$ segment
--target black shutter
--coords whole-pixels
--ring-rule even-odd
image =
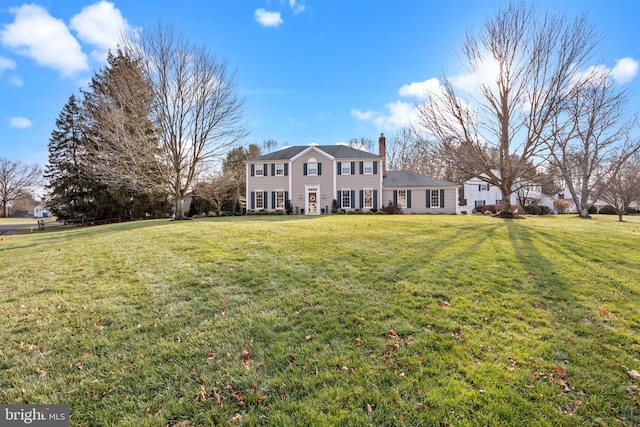
[[[397,190],[394,190],[393,193],[393,204],[396,205],[398,204],[398,194]]]
[[[359,197],[360,201],[359,205],[360,209],[363,209],[364,207],[364,190],[360,190],[359,193]],[[362,161],[361,164],[362,166]]]
[[[276,174],[276,166],[273,162],[271,165],[271,176],[275,176]]]
[[[446,190],[442,189],[440,191],[440,207],[443,208],[445,207],[445,191]]]
[[[307,163],[304,163],[303,166],[303,175],[305,175],[306,177],[307,173]]]
[[[426,189],[426,208],[431,208],[431,199],[430,194],[431,196],[431,191],[430,189]]]
[[[374,175],[377,174],[378,164],[377,160],[376,162],[375,160],[373,163],[373,173]]]
[[[356,204],[355,203],[355,190],[351,190],[350,195],[350,205],[352,209],[355,208]]]
[[[321,167],[322,163],[317,163],[317,174],[318,176],[322,175],[322,169]]]
[[[264,191],[263,196],[263,207],[265,210],[268,209],[268,192],[266,191]],[[266,168],[266,163],[265,165],[265,170]]]
[[[287,191],[285,191],[284,194],[285,208],[286,206],[286,204],[289,200],[289,196]]]
[[[378,208],[377,191],[378,190],[373,190],[373,208],[376,209]]]
[[[360,161],[362,162],[359,162],[359,168],[360,168],[359,172],[361,175],[364,174],[364,162]]]
[[[286,162],[284,165],[284,176],[288,176],[288,166],[289,166]]]
[[[355,162],[351,162],[351,175],[355,175],[356,174],[355,167]]]
[[[338,205],[339,208],[342,208],[342,191],[339,190],[337,193],[337,197]]]
[[[342,162],[341,164],[341,162],[337,162],[337,175],[341,175],[342,174],[341,169]]]
[[[268,164],[265,163],[263,166],[263,176],[268,176]]]
[[[255,192],[252,191],[251,194],[250,199],[251,197],[250,205],[252,210],[256,209],[255,208]]]
[[[407,208],[411,208],[411,190],[407,190],[406,193],[407,204]]]
[[[250,171],[251,176],[255,176],[255,165],[253,164],[251,164],[251,173]]]
[[[272,209],[275,209],[276,207],[276,192],[272,192]]]

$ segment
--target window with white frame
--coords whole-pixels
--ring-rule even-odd
[[[275,175],[278,176],[284,176],[284,164],[282,163],[276,163],[275,168]]]
[[[363,164],[363,173],[366,175],[373,174],[373,161],[364,161]]]
[[[275,198],[276,203],[275,208],[278,209],[283,209],[285,208],[284,191],[276,191]]]
[[[341,165],[341,174],[344,175],[350,175],[351,173],[351,162],[342,162]]]
[[[263,176],[264,168],[263,164],[256,164],[254,169],[255,173],[255,176]]]
[[[398,190],[397,197],[397,205],[402,208],[406,208],[407,206],[407,191],[405,190]]]
[[[430,199],[430,206],[435,208],[440,206],[440,190],[431,190]]]
[[[486,204],[485,200],[476,200],[475,203],[475,207],[480,206],[486,205]]]
[[[490,187],[490,184],[486,183],[488,184],[478,184],[478,191],[489,191]]]
[[[318,164],[316,159],[312,157],[313,158],[310,158],[307,164],[307,175],[313,176],[317,176],[318,174]]]
[[[264,203],[264,193],[261,191],[256,191],[255,194],[255,208],[258,209],[263,209],[265,208]]]
[[[342,208],[351,208],[351,191],[349,190],[342,190]]]
[[[363,193],[363,208],[373,208],[373,190],[371,189],[365,189]]]

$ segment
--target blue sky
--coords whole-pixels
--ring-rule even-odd
[[[145,29],[162,22],[182,31],[192,43],[203,46],[237,70],[237,87],[245,99],[245,117],[250,133],[244,143],[259,143],[268,139],[276,140],[280,145],[334,144],[362,137],[376,139],[380,132],[391,134],[403,126],[412,114],[415,97],[426,88],[437,86],[443,72],[464,82],[466,72],[459,63],[457,55],[466,30],[479,29],[483,21],[507,2],[496,0],[163,0],[120,0],[104,1],[82,0],[34,0],[30,2],[0,0],[0,157],[44,164],[47,160],[47,144],[56,119],[71,94],[77,93],[103,63],[107,50],[117,42],[121,29]],[[568,1],[539,1],[538,7],[574,16],[586,12],[605,37],[595,66],[604,66],[615,71],[620,83],[632,91],[632,110],[640,108],[638,81],[640,1],[617,1],[572,0]]]

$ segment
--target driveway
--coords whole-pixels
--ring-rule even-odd
[[[17,229],[21,229],[23,228],[28,229],[31,227],[36,227],[37,229],[38,225],[37,222],[32,224],[28,223],[14,224],[0,224],[0,235],[5,234],[10,231]]]

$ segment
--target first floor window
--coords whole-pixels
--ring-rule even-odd
[[[351,208],[351,194],[350,190],[342,190],[342,208]]]
[[[255,193],[255,205],[256,209],[264,209],[264,194],[262,191],[258,191],[256,192]]]
[[[476,200],[475,203],[476,208],[477,206],[481,206],[486,205],[486,204],[485,200]]]
[[[398,190],[397,197],[397,205],[402,208],[406,208],[407,206],[407,191],[405,190]]]
[[[430,205],[433,207],[439,207],[440,205],[440,191],[438,190],[431,190],[430,201]]]
[[[283,209],[285,208],[284,191],[276,191],[276,199],[275,208],[278,209]]]
[[[501,205],[502,204],[502,200],[501,199],[497,199],[495,204],[497,205]]]
[[[364,191],[363,195],[364,193],[363,199],[364,197],[363,203],[363,207],[366,208],[373,208],[373,190],[369,189]]]

